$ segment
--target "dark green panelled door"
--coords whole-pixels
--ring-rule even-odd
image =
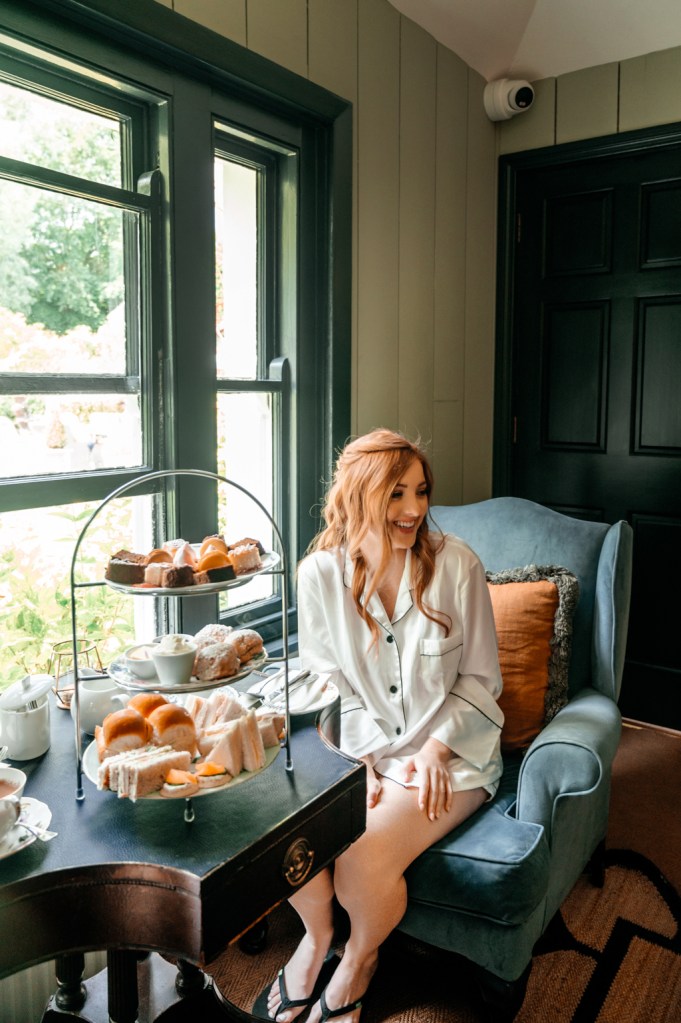
[[[512,333],[511,412],[515,442],[511,446],[510,491],[573,515],[610,522],[625,518],[634,529],[634,586],[627,661],[621,704],[625,715],[681,729],[681,333],[681,144],[525,169],[517,174]]]

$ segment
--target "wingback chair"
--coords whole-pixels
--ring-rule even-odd
[[[631,578],[632,530],[625,521],[611,525],[572,518],[521,498],[501,497],[462,507],[434,506],[431,515],[442,530],[460,536],[476,551],[489,573],[530,565],[563,566],[578,578],[579,596],[574,615],[569,677],[569,699],[524,752],[504,755],[504,773],[497,795],[464,824],[420,856],[407,871],[408,909],[398,929],[413,937],[458,954],[472,962],[491,1020],[513,1020],[524,998],[534,946],[598,848],[603,847],[607,824],[612,764],[620,737],[621,720],[617,705],[625,651]]]

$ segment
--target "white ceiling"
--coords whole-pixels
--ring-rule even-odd
[[[428,31],[434,38],[451,49],[488,81],[506,76],[533,81],[589,67],[621,60],[681,45],[681,0],[521,0],[389,0],[395,8]]]

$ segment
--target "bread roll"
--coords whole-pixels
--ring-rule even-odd
[[[177,751],[186,751],[193,755],[196,749],[196,731],[193,719],[185,708],[175,704],[167,703],[152,711],[147,721],[153,730],[152,741],[157,746],[168,745]]]
[[[95,730],[95,737],[100,762],[107,757],[132,750],[138,749],[146,745],[150,738],[152,730],[146,718],[138,711],[127,706],[122,709],[111,713],[105,717],[101,727],[97,726]]]
[[[127,707],[136,710],[146,718],[157,708],[168,703],[165,697],[158,693],[139,693],[129,700]]]

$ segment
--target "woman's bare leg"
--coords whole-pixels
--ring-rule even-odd
[[[304,998],[311,994],[333,937],[333,902],[334,890],[330,869],[324,869],[288,900],[300,917],[305,928],[305,934],[285,969],[285,980],[288,997],[294,1000]],[[268,1014],[279,1023],[293,1020],[305,1009],[296,1007],[276,1014],[281,1003],[278,978],[272,986],[268,1000]]]
[[[343,958],[326,989],[327,1006],[332,1009],[352,1003],[363,996],[376,969],[379,947],[399,922],[405,911],[407,898],[404,874],[407,867],[422,852],[462,822],[480,807],[488,796],[482,788],[454,793],[451,809],[432,822],[417,805],[418,791],[384,779],[379,802],[367,812],[367,830],[336,861],[334,872],[334,888],[339,901],[348,913],[351,927]],[[337,1018],[333,1023],[355,1023],[359,1015],[359,1010]],[[310,1023],[318,1022],[321,1011],[318,1003],[310,1014]]]

